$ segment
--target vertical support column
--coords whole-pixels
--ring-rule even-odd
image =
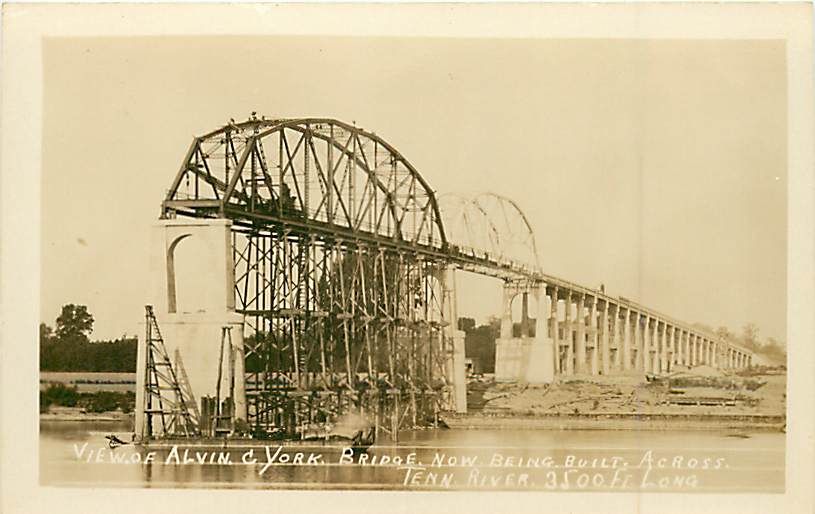
[[[678,331],[678,334],[675,333],[674,336],[676,340],[676,364],[683,365],[685,357],[684,358],[683,343],[683,332],[680,328],[675,328],[675,332]]]
[[[684,338],[685,348],[685,365],[689,367],[692,366],[692,334],[686,330]]]
[[[600,339],[599,334],[597,310],[598,308],[598,301],[596,297],[591,297],[588,318],[589,336],[589,340],[591,344],[590,367],[590,373],[593,375],[599,375],[599,345]]]
[[[552,290],[550,307],[549,328],[549,335],[553,342],[554,348],[554,361],[555,373],[562,373],[563,371],[560,366],[561,344],[561,340],[559,332],[558,307],[558,286],[553,286]]]
[[[697,365],[697,336],[694,334],[690,334],[689,338],[690,350],[690,366],[692,367]]]
[[[529,291],[525,291],[521,294],[522,306],[522,310],[520,324],[520,338],[528,338],[530,330],[529,305]]]
[[[660,358],[662,339],[659,329],[660,322],[657,318],[653,320],[652,337],[652,343],[650,355],[651,357],[651,369],[653,373],[657,373],[661,372],[660,363]]]
[[[708,353],[710,350],[710,346],[707,344],[711,341],[706,337],[702,337],[702,364],[703,364],[707,365],[708,361]]]
[[[576,373],[586,373],[586,331],[585,300],[585,294],[579,294],[577,303],[576,322]]]
[[[706,364],[705,354],[706,352],[706,346],[707,340],[704,336],[700,336],[699,343],[699,365],[703,365]]]
[[[633,363],[632,367],[640,372],[643,368],[642,363],[642,339],[641,335],[642,331],[641,318],[640,312],[633,312],[632,335]]]
[[[502,306],[503,308],[500,323],[500,339],[511,339],[513,335],[512,332],[512,322],[511,305],[514,295],[514,290],[510,287],[508,283],[505,283],[503,290],[503,302]]]
[[[564,302],[565,303],[564,338],[566,342],[566,361],[565,365],[566,375],[574,375],[575,371],[574,341],[572,321],[572,314],[571,291],[567,290]]]
[[[713,342],[712,356],[712,360],[711,364],[714,368],[718,366],[718,355],[720,342],[717,340]]]
[[[700,360],[700,364],[704,365],[705,364],[707,363],[707,340],[704,336],[701,338],[700,347],[701,348],[700,355],[701,355]]]
[[[669,345],[668,339],[669,339],[668,333],[669,329],[667,323],[663,322],[663,330],[660,336],[660,372],[664,373],[668,371],[669,367],[669,363],[668,358],[669,353],[668,349]]]
[[[601,348],[601,366],[602,374],[606,375],[610,373],[611,369],[610,345],[613,338],[613,327],[609,327],[609,316],[612,305],[607,301],[605,300],[600,323],[601,331],[601,336],[600,340]]]
[[[623,332],[622,334],[623,338],[623,371],[631,371],[631,309],[627,308],[625,310],[625,319],[623,320],[623,324],[621,328]]]
[[[553,341],[547,330],[547,325],[546,284],[541,282],[532,292],[537,302],[537,311],[535,321],[535,338],[530,347],[529,362],[525,379],[530,383],[551,383],[554,379],[554,365],[555,357]]]
[[[670,328],[670,357],[669,361],[670,365],[668,371],[671,371],[677,363],[677,346],[676,331],[676,327],[672,325]]]
[[[647,373],[651,371],[651,354],[650,356],[651,348],[651,318],[646,315],[644,321],[642,343],[642,349],[640,354],[642,370]]]
[[[445,268],[443,276],[444,304],[445,308],[443,312],[449,322],[445,328],[450,346],[448,350],[448,370],[449,378],[452,383],[452,399],[453,407],[457,413],[467,413],[467,392],[464,335],[463,331],[457,330],[457,322],[458,318],[455,275],[455,266],[450,265]],[[506,304],[507,293],[505,287],[504,298]],[[504,329],[502,320],[502,331]]]
[[[705,362],[705,354],[706,338],[703,336],[701,336],[699,342],[699,364],[704,366]]]
[[[620,330],[621,329],[620,314],[620,309],[618,304],[614,304],[612,307],[613,314],[611,316],[612,323],[611,330],[611,339],[613,347],[615,348],[612,365],[615,371],[620,371],[622,368],[622,342]]]
[[[692,334],[688,334],[688,344],[690,347],[690,361],[687,365],[691,367],[696,366],[696,335]]]

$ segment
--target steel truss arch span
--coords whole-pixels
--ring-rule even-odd
[[[380,238],[438,251],[446,246],[446,236],[434,191],[408,160],[394,147],[375,134],[338,120],[323,118],[279,119],[253,118],[241,123],[231,122],[221,128],[194,139],[164,201],[163,216],[173,216],[177,212],[197,216],[227,216],[250,225],[263,225],[307,222],[328,236],[337,233],[350,237],[357,235]]]

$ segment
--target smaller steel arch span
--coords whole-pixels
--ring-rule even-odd
[[[444,193],[439,199],[450,242],[461,248],[476,251],[486,251],[490,256],[520,264],[531,265],[540,270],[539,259],[534,231],[527,217],[516,202],[504,196],[493,193],[481,193],[471,196],[466,196],[454,193]]]
[[[534,256],[534,264],[539,265],[539,257],[534,230],[526,215],[516,201],[506,196],[491,192],[489,193],[480,193],[474,198],[474,202],[480,205],[479,200],[489,198],[496,199],[503,203],[510,205],[520,217],[527,229],[531,246],[532,252]]]

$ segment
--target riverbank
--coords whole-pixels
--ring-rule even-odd
[[[133,413],[124,413],[120,411],[88,412],[84,409],[79,407],[72,407],[50,406],[47,412],[40,413],[39,420],[42,421],[90,422],[111,421],[129,421],[133,419]]]
[[[610,430],[721,429],[782,430],[786,423],[786,374],[775,370],[764,373],[756,372],[736,374],[723,372],[706,366],[692,368],[678,367],[672,373],[659,376],[647,376],[641,373],[607,376],[578,375],[560,378],[551,384],[540,385],[497,383],[490,379],[471,380],[468,386],[468,414],[447,416],[444,421],[454,428],[517,428]]]
[[[671,414],[654,414],[648,415],[628,413],[582,414],[542,414],[534,415],[512,414],[477,414],[450,415],[443,418],[445,422],[450,428],[465,429],[502,429],[593,430],[695,430],[772,431],[782,431],[786,423],[785,416],[749,415]]]

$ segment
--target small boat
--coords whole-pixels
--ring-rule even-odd
[[[114,434],[110,434],[105,436],[108,441],[108,445],[112,450],[120,446],[130,444],[124,441],[119,438]]]

